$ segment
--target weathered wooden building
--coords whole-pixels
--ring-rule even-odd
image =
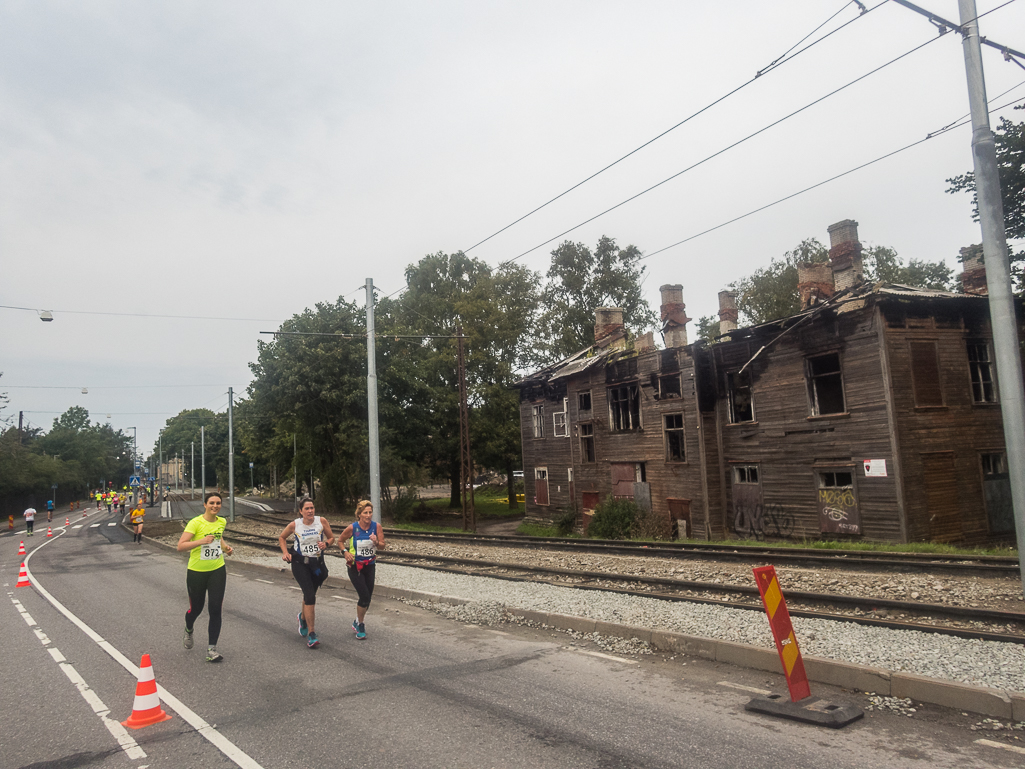
[[[620,311],[606,307],[596,313],[596,345],[520,381],[522,438],[528,518],[552,522],[573,509],[584,526],[598,501],[608,495],[629,497],[698,538],[741,536],[853,538],[880,541],[984,541],[1014,533],[984,281],[978,260],[967,259],[963,294],[863,281],[856,222],[848,220],[830,227],[830,262],[801,266],[801,313],[755,327],[737,328],[734,296],[720,293],[720,338],[714,345],[687,343],[681,285],[662,286],[663,349],[655,349],[649,335],[628,345]]]

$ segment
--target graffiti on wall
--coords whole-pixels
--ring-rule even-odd
[[[839,487],[837,488],[819,488],[818,493],[818,503],[820,523],[820,531],[824,533],[835,533],[857,535],[861,533],[860,518],[860,511],[852,488]]]
[[[771,504],[767,505],[760,503],[754,505],[737,503],[735,507],[734,529],[738,535],[758,540],[762,540],[768,537],[788,539],[792,534],[794,529],[794,521],[792,515],[784,511],[779,504]]]

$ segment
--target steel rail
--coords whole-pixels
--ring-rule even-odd
[[[638,583],[678,590],[698,590],[706,592],[733,593],[749,597],[758,596],[757,586],[727,585],[664,578],[584,571],[408,553],[389,550],[378,557],[385,563],[393,559],[414,562],[413,567],[445,572],[489,577],[511,581],[532,581],[585,590],[596,590],[669,601],[699,603],[762,611],[761,603],[741,603],[698,597],[612,587],[608,585],[553,583],[533,576],[527,577],[493,573],[495,569],[529,574],[584,579],[594,582]],[[787,601],[820,604],[840,604],[869,611],[881,608],[925,615],[937,614],[960,620],[1025,625],[1025,613],[899,601],[891,599],[869,599],[850,596],[786,590]],[[1025,634],[1005,633],[818,611],[792,606],[788,607],[793,616],[852,622],[856,624],[933,633],[971,639],[991,640],[1025,645]],[[277,539],[263,535],[226,530],[224,538],[263,549],[278,550]],[[433,566],[432,562],[446,565]]]

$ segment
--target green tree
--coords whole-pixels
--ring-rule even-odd
[[[1025,240],[1025,122],[1014,122],[1002,117],[995,133],[995,147],[1004,216],[1005,235],[1009,243],[1008,253],[1017,291],[1025,292],[1025,248],[1013,248],[1010,242]],[[974,171],[968,172],[945,180],[949,183],[947,193],[972,192],[973,221],[978,221],[978,203]],[[1023,109],[1020,105],[1014,109]]]
[[[183,410],[166,421],[159,441],[154,443],[153,454],[157,456],[162,447],[163,459],[166,464],[177,453],[184,458],[184,467],[191,471],[191,452],[194,444],[196,458],[194,482],[199,486],[203,477],[202,457],[205,452],[206,466],[206,481],[208,486],[219,486],[226,489],[228,485],[228,446],[227,442],[228,426],[226,413],[217,413],[204,408]],[[248,479],[248,468],[243,476],[239,474],[239,461],[236,457],[236,480]]]
[[[658,317],[643,296],[642,285],[646,268],[640,264],[641,252],[635,245],[619,248],[614,238],[602,236],[593,252],[584,244],[565,241],[553,251],[545,285],[541,295],[541,307],[527,360],[531,364],[538,367],[558,361],[594,343],[595,310],[602,306],[619,307],[624,310],[624,325],[633,333],[658,325]]]
[[[719,319],[713,315],[709,315],[698,318],[696,332],[698,339],[703,340],[710,344],[714,343],[715,337],[719,335]]]
[[[731,288],[737,291],[737,306],[741,317],[747,324],[756,324],[792,315],[800,310],[800,299],[798,293],[798,264],[824,262],[828,260],[828,251],[816,238],[807,238],[780,259],[773,258],[768,266],[757,269],[749,276],[730,284]]]
[[[882,246],[873,246],[863,250],[864,277],[871,282],[891,283],[940,290],[954,290],[953,270],[940,261],[934,262],[912,259],[905,265],[894,249]]]

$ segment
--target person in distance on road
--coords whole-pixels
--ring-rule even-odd
[[[352,626],[357,638],[361,640],[366,638],[364,619],[371,600],[374,587],[376,554],[377,549],[385,549],[383,529],[373,519],[373,508],[370,500],[361,500],[357,505],[356,512],[357,520],[342,532],[340,545],[345,555],[350,580],[358,594],[357,617]]]
[[[300,612],[297,617],[300,635],[306,637],[308,648],[315,648],[320,644],[315,629],[315,611],[316,593],[329,574],[323,555],[327,547],[334,543],[334,535],[327,520],[315,514],[315,503],[307,496],[301,500],[301,516],[285,526],[278,538],[283,560],[291,564],[292,573],[303,593]],[[287,536],[295,535],[292,550],[288,549],[286,542]]]
[[[131,523],[134,528],[134,535],[133,540],[141,544],[145,510],[141,500],[131,511]]]
[[[36,512],[35,508],[29,507],[24,511],[23,515],[25,519],[27,536],[33,536],[34,519]]]
[[[186,649],[193,648],[193,637],[194,623],[202,611],[207,597],[209,602],[208,649],[206,658],[207,662],[221,662],[223,658],[216,647],[221,628],[221,611],[226,584],[226,569],[223,554],[232,555],[233,549],[226,543],[222,543],[222,537],[226,524],[225,518],[218,516],[223,501],[219,493],[211,492],[204,498],[204,512],[188,523],[177,545],[178,552],[190,551],[187,575],[187,584],[190,606],[185,616],[185,629],[183,644]]]
[[[47,519],[48,523],[52,521],[52,516],[54,509],[54,503],[52,499],[47,501]]]

